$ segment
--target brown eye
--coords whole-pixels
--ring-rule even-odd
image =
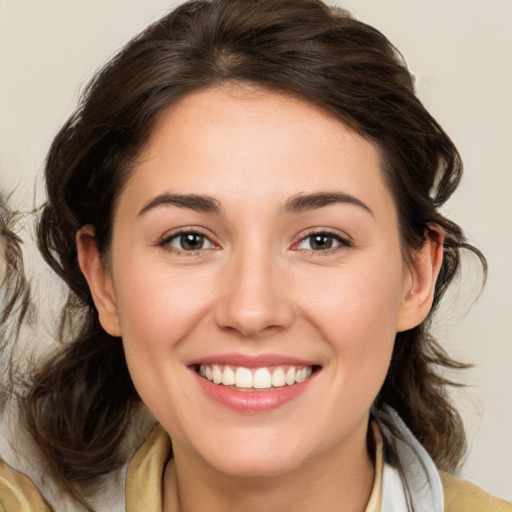
[[[349,247],[351,242],[335,234],[321,232],[319,233],[314,233],[302,239],[296,247],[301,250],[308,250],[320,252],[320,251],[324,251],[341,246]]]
[[[162,241],[161,245],[166,246],[174,250],[186,252],[199,251],[203,249],[210,249],[215,247],[214,245],[204,234],[196,232],[180,232],[169,237]]]
[[[179,237],[179,241],[181,248],[188,251],[193,250],[198,250],[203,248],[204,244],[204,236],[197,233],[187,233],[183,234]]]
[[[316,250],[323,250],[328,249],[333,247],[334,241],[332,236],[323,234],[319,234],[310,237],[310,243],[311,249]]]

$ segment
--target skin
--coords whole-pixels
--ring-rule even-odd
[[[78,235],[79,262],[89,283],[104,328],[112,335],[122,336],[130,373],[141,398],[172,438],[175,460],[170,462],[164,478],[164,510],[238,510],[249,511],[306,510],[364,511],[372,487],[375,470],[366,449],[369,410],[384,380],[389,365],[396,332],[417,326],[429,311],[442,256],[442,233],[434,225],[423,248],[404,259],[401,249],[396,206],[382,175],[377,148],[331,115],[302,100],[255,88],[224,86],[193,93],[170,107],[160,118],[119,199],[114,217],[113,240],[106,266],[96,250],[93,226],[85,226]],[[235,411],[206,396],[189,364],[199,359],[234,353],[246,356],[269,354],[299,357],[315,363],[320,369],[298,397],[266,413]],[[171,204],[150,204],[162,194],[200,194],[214,199],[220,212],[204,212]],[[298,194],[342,193],[358,200],[287,212],[285,205]],[[203,249],[187,252],[180,248],[180,237],[170,238],[185,227],[205,235]],[[311,245],[311,233],[329,233],[333,247],[326,250]]]

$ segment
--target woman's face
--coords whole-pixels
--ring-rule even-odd
[[[396,331],[411,327],[406,305],[415,278],[402,257],[395,204],[383,177],[375,147],[332,116],[301,100],[262,90],[230,86],[190,94],[169,108],[162,116],[120,197],[115,213],[109,269],[105,271],[105,297],[96,300],[104,327],[112,334],[122,336],[130,373],[141,398],[172,438],[176,457],[192,457],[224,473],[242,475],[276,475],[344,453],[359,453],[365,442],[369,409],[382,384],[389,365]]]

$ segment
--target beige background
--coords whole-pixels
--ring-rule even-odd
[[[512,306],[511,234],[512,142],[512,64],[512,0],[346,0],[341,4],[361,19],[381,29],[401,50],[415,75],[420,96],[458,145],[466,165],[466,175],[459,191],[445,210],[466,229],[470,240],[482,249],[489,260],[490,270],[488,284],[480,300],[465,314],[478,290],[478,278],[469,272],[464,274],[462,291],[455,293],[443,311],[438,327],[442,340],[455,356],[475,363],[475,368],[465,373],[464,380],[472,386],[454,394],[467,424],[471,450],[462,475],[501,497],[512,500],[512,338],[509,325]],[[44,156],[53,136],[75,105],[79,92],[92,72],[133,35],[171,6],[173,2],[158,0],[0,0],[0,187],[6,192],[15,187],[14,203],[27,209],[41,203],[42,194],[34,191],[34,178],[39,183]],[[45,275],[32,251],[27,253],[32,272],[40,277],[39,300],[47,306],[44,314],[51,315],[51,299],[59,296],[58,287]]]

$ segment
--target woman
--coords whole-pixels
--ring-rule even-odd
[[[19,406],[23,420],[51,474],[84,508],[99,509],[93,490],[100,478],[122,467],[126,458],[125,437],[145,405],[159,422],[126,467],[126,502],[112,504],[131,510],[355,510],[511,510],[507,504],[452,476],[465,450],[464,434],[459,415],[447,399],[442,369],[463,367],[448,357],[428,332],[431,315],[458,268],[461,248],[478,251],[465,243],[461,229],[438,212],[460,181],[461,163],[454,145],[414,95],[411,76],[394,48],[378,31],[314,0],[219,0],[184,4],[139,35],[101,71],[85,93],[83,103],[54,139],[46,165],[47,199],[39,224],[39,246],[48,263],[70,287],[69,303],[63,313],[61,334],[66,346],[36,372]],[[60,506],[4,465],[3,478],[12,503],[29,503],[33,510]]]

